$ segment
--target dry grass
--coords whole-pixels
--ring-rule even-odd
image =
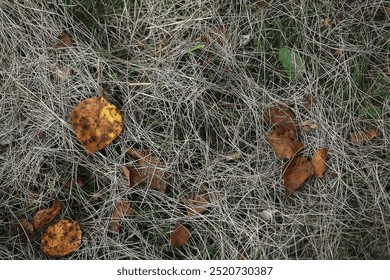
[[[235,259],[241,254],[250,259],[384,259],[390,258],[390,155],[389,53],[390,23],[384,0],[362,1],[171,1],[100,1],[106,4],[90,4],[96,1],[60,0],[37,4],[33,1],[0,1],[0,225],[0,259],[47,259],[40,250],[39,239],[26,241],[11,229],[11,223],[18,218],[29,219],[39,209],[50,206],[56,197],[64,204],[61,217],[79,220],[83,231],[82,247],[68,259]],[[269,105],[289,103],[299,121],[310,120],[321,125],[319,129],[299,135],[306,148],[302,154],[311,156],[316,148],[326,145],[329,157],[327,174],[323,180],[310,179],[301,190],[286,199],[281,174],[283,162],[276,158],[265,138],[270,129],[261,120],[262,113]],[[123,133],[103,151],[88,156],[77,140],[70,124],[70,111],[82,99],[103,94],[122,111],[125,127]],[[167,163],[166,170],[171,175],[169,188],[165,194],[144,188],[129,189],[122,167],[133,162],[125,153],[131,147],[149,150]],[[297,79],[291,80],[278,60],[278,49],[284,46],[294,49],[305,61],[304,70]],[[117,201],[129,200],[136,213],[123,221],[120,235],[112,235],[108,231],[112,211]],[[187,198],[206,190],[211,200],[211,206],[200,217],[187,217],[184,204]],[[179,221],[191,231],[190,243],[182,248],[174,249],[169,244],[169,233]],[[381,131],[381,137],[361,146],[352,146],[348,139],[348,133],[374,127]],[[73,45],[63,50],[54,50],[50,47],[64,29],[72,35]],[[85,186],[64,189],[65,182],[77,176],[84,177]],[[304,105],[309,94],[317,101],[309,111]],[[229,161],[226,156],[238,151],[243,154],[238,159]],[[263,210],[274,212],[272,220],[264,220]]]

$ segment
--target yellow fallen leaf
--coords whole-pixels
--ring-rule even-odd
[[[103,149],[107,146],[122,132],[123,126],[122,116],[116,106],[109,103],[104,97],[94,97],[96,98],[91,98],[81,101],[73,110],[71,114],[71,122],[78,139],[88,152],[92,153]]]
[[[79,222],[70,220],[64,219],[49,227],[43,236],[41,241],[42,249],[43,253],[49,256],[55,257],[60,256],[65,256],[77,250],[81,243],[82,233]]]

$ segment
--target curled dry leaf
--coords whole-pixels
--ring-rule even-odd
[[[34,216],[32,222],[33,226],[35,229],[39,229],[52,221],[60,212],[62,208],[60,201],[56,200],[55,199],[53,206],[50,208],[43,209],[38,211]]]
[[[313,175],[314,170],[312,165],[309,160],[305,157],[295,157],[286,164],[284,168],[282,178],[283,176],[284,185],[286,189],[286,195],[288,196],[294,191],[300,187],[309,177]]]
[[[165,166],[164,162],[152,156],[150,152],[138,150],[132,148],[126,152],[133,158],[137,160],[136,167],[126,167],[129,171],[129,177],[130,187],[134,187],[141,183],[145,183],[149,187],[160,191],[165,192],[167,185],[168,178],[168,174],[164,170]]]
[[[191,217],[201,214],[209,207],[210,201],[208,194],[200,194],[202,195],[197,195],[194,197],[187,200],[187,214],[190,218]]]
[[[66,31],[63,31],[58,38],[58,42],[56,44],[52,45],[52,48],[57,49],[65,48],[69,47],[72,43],[71,35]]]
[[[306,132],[317,129],[319,127],[318,124],[314,123],[310,120],[306,120],[299,124],[300,128],[304,131]]]
[[[88,152],[92,153],[103,149],[107,146],[122,132],[123,126],[122,116],[116,106],[109,103],[104,97],[97,97],[95,98],[91,98],[81,101],[73,110],[71,114],[71,122],[78,139]]]
[[[303,144],[299,140],[295,139],[296,133],[292,130],[281,125],[277,125],[274,130],[270,132],[267,136],[267,141],[270,145],[274,151],[276,155],[280,158],[290,159],[297,155],[298,152],[303,148]]]
[[[175,248],[183,246],[187,244],[189,240],[190,234],[189,230],[183,225],[179,223],[177,223],[175,227],[175,229],[170,235],[170,242],[173,248],[174,247]]]
[[[314,170],[313,172],[313,176],[318,178],[322,178],[326,169],[327,149],[325,148],[320,148],[315,151],[312,160],[312,165]]]
[[[130,207],[128,202],[121,202],[117,203],[112,213],[111,219],[109,227],[110,231],[114,232],[115,233],[119,233],[119,232],[121,228],[120,222],[123,217],[131,215],[133,213],[133,209]]]
[[[49,256],[55,257],[60,256],[65,256],[71,253],[76,251],[79,247],[81,243],[82,233],[79,222],[65,219],[64,219],[57,222],[56,224],[49,226],[47,230],[43,236],[41,241],[42,249],[43,253]]]
[[[353,145],[360,145],[373,139],[380,136],[380,130],[378,129],[371,129],[366,131],[356,132],[350,133],[350,138]]]

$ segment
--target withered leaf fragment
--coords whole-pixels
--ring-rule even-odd
[[[52,221],[60,212],[62,208],[60,201],[56,200],[55,200],[52,207],[50,208],[42,209],[37,212],[34,216],[32,222],[34,229],[39,229]]]
[[[210,201],[208,194],[201,194],[194,196],[194,197],[187,200],[187,216],[191,217],[196,216],[201,214],[209,207]]]
[[[299,125],[303,131],[307,132],[313,130],[317,129],[319,127],[318,124],[315,123],[310,120],[306,120],[299,124]]]
[[[122,132],[123,126],[122,116],[116,106],[109,103],[104,97],[97,97],[93,98],[89,98],[82,101],[74,108],[71,114],[71,122],[77,137],[80,142],[89,153],[92,153],[103,149],[107,146]]]
[[[64,219],[59,221],[53,225],[49,226],[42,238],[41,243],[43,253],[49,256],[56,257],[61,256],[65,256],[71,253],[76,251],[80,246],[82,237],[82,233],[79,222],[66,219]]]
[[[312,160],[312,165],[314,170],[313,172],[313,176],[318,178],[322,178],[324,174],[326,169],[327,149],[325,148],[318,148],[314,153]]]
[[[350,138],[353,145],[360,145],[373,139],[380,136],[380,134],[381,134],[379,129],[369,129],[369,130],[357,132],[354,132],[350,133]]]
[[[62,32],[58,37],[58,42],[53,45],[52,44],[52,48],[56,49],[60,49],[69,47],[72,43],[72,39],[70,34],[66,31],[62,31]]]
[[[288,159],[292,158],[297,155],[299,151],[303,148],[303,144],[298,140],[296,138],[296,133],[292,130],[282,125],[277,125],[274,130],[270,132],[267,136],[267,141],[270,145],[274,151],[276,155],[280,158]]]
[[[285,106],[274,106],[266,109],[263,114],[263,117],[265,121],[268,125],[273,125],[281,127],[281,126],[285,127],[285,130],[290,130],[294,132],[294,137],[295,139],[296,128],[296,124],[295,115],[292,111],[292,110]]]
[[[284,182],[284,185],[286,189],[286,195],[288,196],[294,191],[300,187],[309,177],[313,175],[314,170],[312,165],[309,160],[305,157],[294,157],[293,159],[286,163],[284,168],[282,177]]]
[[[183,246],[187,244],[190,236],[190,233],[188,229],[183,225],[179,223],[177,223],[175,227],[175,229],[170,235],[170,242],[172,246],[172,247],[177,248]]]
[[[113,210],[109,227],[110,231],[111,231],[115,233],[119,233],[121,228],[120,222],[123,217],[131,215],[133,213],[133,209],[130,207],[128,202],[123,201],[116,204],[114,209]]]
[[[127,151],[128,155],[137,160],[135,167],[127,167],[130,172],[130,187],[134,187],[141,183],[145,183],[149,187],[160,191],[165,192],[167,185],[168,177],[169,177],[165,170],[165,163],[162,161],[154,157],[150,152],[138,150],[132,148]]]
[[[16,230],[19,233],[24,233],[27,238],[31,240],[31,239],[35,239],[34,231],[34,227],[33,226],[28,220],[24,219],[19,219],[17,220],[12,222],[11,225],[12,229]]]

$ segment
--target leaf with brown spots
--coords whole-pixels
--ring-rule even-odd
[[[168,183],[168,175],[165,170],[165,163],[162,161],[154,157],[150,152],[144,151],[139,150],[131,148],[127,152],[131,157],[137,160],[135,167],[127,167],[130,172],[130,187],[134,187],[139,184],[144,183],[149,187],[160,191],[165,192]]]
[[[60,221],[53,225],[49,226],[42,238],[41,243],[43,253],[49,256],[54,257],[65,256],[76,251],[80,246],[82,237],[82,233],[79,222],[65,219]]]
[[[131,215],[133,213],[133,209],[130,207],[128,202],[120,202],[116,204],[114,209],[112,213],[111,219],[109,227],[110,231],[114,232],[115,233],[119,233],[121,228],[121,223],[120,225],[121,220],[123,217]]]
[[[360,145],[373,139],[380,136],[381,134],[379,129],[371,129],[366,131],[356,132],[350,133],[350,138],[353,145]]]
[[[210,201],[208,194],[199,194],[201,195],[196,195],[196,196],[187,200],[187,215],[190,217],[196,216],[201,214],[209,207]]]
[[[312,176],[314,171],[313,167],[308,158],[304,157],[295,157],[286,164],[284,168],[282,177],[284,182],[284,185],[286,189],[286,195],[288,196],[294,191],[300,187],[306,180]]]
[[[123,126],[122,116],[116,106],[109,103],[104,97],[96,97],[83,100],[74,108],[71,114],[71,122],[77,137],[80,142],[89,153],[92,153],[105,148],[122,132]]]
[[[32,222],[33,226],[35,229],[39,229],[52,221],[60,212],[62,208],[60,201],[56,200],[55,199],[53,206],[50,208],[43,209],[38,211],[34,216]]]
[[[277,125],[274,130],[270,132],[267,136],[267,141],[270,145],[278,157],[288,159],[295,157],[303,147],[303,144],[299,140],[295,139],[296,133],[288,128],[281,125]]]
[[[175,227],[175,229],[170,235],[170,242],[172,246],[172,247],[177,248],[186,245],[188,242],[190,237],[190,233],[188,229],[183,225],[179,223],[177,223]]]
[[[52,48],[57,49],[61,49],[69,47],[72,43],[72,40],[71,36],[67,31],[63,31],[58,38],[58,42],[56,44],[52,45]]]
[[[326,169],[327,149],[325,148],[320,148],[315,151],[312,160],[312,165],[314,170],[313,172],[313,176],[318,178],[322,178],[324,174]]]

